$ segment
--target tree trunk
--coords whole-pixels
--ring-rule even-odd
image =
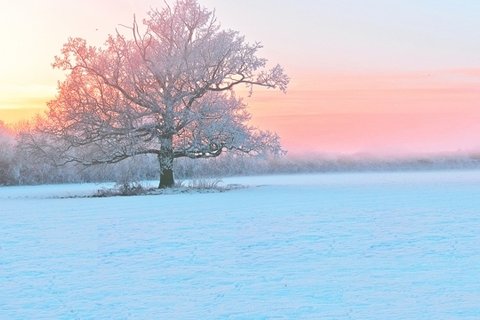
[[[173,173],[173,169],[163,169],[165,170],[161,170],[160,177],[159,188],[170,188],[174,186],[174,180]]]
[[[170,188],[174,186],[173,163],[174,157],[172,145],[172,137],[167,138],[163,138],[161,141],[161,152],[158,156],[159,163],[160,167],[160,177],[159,188]]]

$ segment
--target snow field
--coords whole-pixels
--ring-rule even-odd
[[[240,183],[251,187],[220,193],[200,193],[108,198],[51,198],[56,195],[86,195],[98,189],[99,185],[74,185],[0,188],[0,319],[480,319],[480,171],[447,171],[436,172],[329,174],[229,178],[223,183]]]

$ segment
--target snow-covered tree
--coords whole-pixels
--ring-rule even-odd
[[[242,100],[236,97],[233,89],[241,85],[251,90],[256,86],[279,89],[285,92],[289,80],[281,66],[277,65],[270,69],[266,68],[267,60],[256,55],[261,46],[258,42],[250,44],[236,31],[222,30],[213,13],[199,5],[196,0],[178,0],[172,6],[166,5],[162,10],[151,10],[141,25],[134,19],[126,34],[119,32],[110,36],[102,47],[89,46],[84,39],[72,38],[64,45],[61,55],[55,57],[54,67],[68,72],[66,79],[60,83],[56,99],[48,103],[47,115],[36,124],[37,135],[30,135],[30,144],[43,154],[55,155],[60,162],[78,162],[86,164],[114,163],[133,156],[143,154],[153,154],[158,157],[160,169],[160,187],[170,187],[174,183],[172,167],[175,157],[201,158],[216,157],[226,150],[255,153],[268,149],[274,152],[281,151],[277,135],[251,127],[248,123],[250,117]]]

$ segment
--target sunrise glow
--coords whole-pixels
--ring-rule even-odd
[[[231,1],[207,0],[203,3],[210,8],[216,8],[216,14],[223,25],[240,31],[251,41],[261,41],[265,48],[263,53],[273,63],[281,63],[292,78],[287,94],[259,90],[246,100],[253,117],[252,123],[280,134],[285,149],[293,153],[376,153],[387,154],[474,151],[480,149],[480,67],[478,63],[480,23],[472,13],[480,8],[477,1],[465,1],[460,8],[446,1],[418,3],[371,1],[367,7],[352,1],[329,2],[317,1]],[[0,6],[1,36],[4,43],[0,52],[0,120],[8,124],[31,119],[36,114],[45,110],[47,102],[55,97],[57,81],[63,78],[62,73],[52,69],[51,62],[69,36],[80,36],[97,45],[123,24],[130,24],[134,13],[141,17],[151,7],[162,6],[159,1],[84,1],[77,3],[55,0],[40,2],[30,0],[17,3],[4,2]],[[267,10],[270,19],[261,18]]]

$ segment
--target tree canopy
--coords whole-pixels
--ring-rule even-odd
[[[109,36],[102,47],[89,46],[83,38],[72,38],[64,45],[60,55],[56,56],[52,67],[65,71],[67,75],[65,80],[59,83],[58,96],[48,104],[47,115],[36,124],[37,135],[30,135],[29,144],[42,154],[54,155],[58,163],[77,162],[85,164],[114,163],[133,156],[143,154],[153,154],[158,157],[161,177],[160,187],[168,187],[173,185],[172,165],[175,158],[183,157],[196,158],[216,157],[226,150],[250,153],[257,153],[266,150],[277,152],[281,150],[277,134],[259,130],[249,125],[250,116],[243,101],[235,95],[234,89],[241,85],[252,91],[254,87],[276,88],[285,92],[289,79],[279,64],[267,69],[267,60],[258,56],[261,43],[249,43],[236,31],[222,29],[213,12],[199,5],[196,0],[178,0],[171,6],[167,4],[160,10],[151,10],[140,25],[134,16],[132,25]]]

